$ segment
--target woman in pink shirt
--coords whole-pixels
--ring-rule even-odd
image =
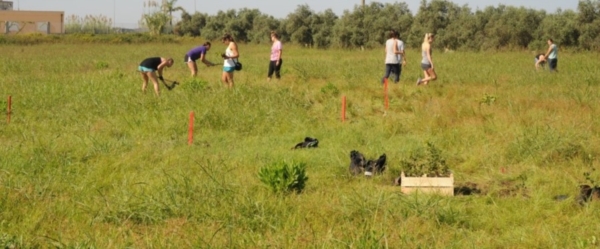
[[[275,78],[280,79],[280,73],[282,61],[281,57],[282,53],[282,44],[279,39],[279,35],[274,31],[272,31],[270,36],[273,43],[272,47],[271,48],[270,61],[268,75],[268,81],[270,81],[273,74],[274,72],[275,74]]]

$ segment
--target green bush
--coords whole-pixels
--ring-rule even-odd
[[[427,151],[420,150],[414,151],[409,158],[409,159],[401,161],[402,169],[405,173],[406,176],[419,176],[426,175],[429,177],[444,177],[450,175],[450,171],[445,159],[441,155],[442,153],[440,149],[436,148],[434,144],[430,142],[427,142]]]
[[[293,192],[300,193],[304,188],[308,178],[305,172],[305,163],[295,163],[289,164],[284,162],[261,168],[258,174],[260,181],[266,185],[275,193],[288,193]]]

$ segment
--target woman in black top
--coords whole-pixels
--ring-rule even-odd
[[[171,58],[155,57],[150,57],[142,61],[139,66],[138,69],[142,75],[143,81],[142,91],[145,93],[148,83],[150,78],[153,82],[156,96],[159,96],[159,84],[157,78],[164,82],[164,80],[162,76],[162,72],[165,67],[171,67],[175,61]],[[158,75],[157,77],[156,71],[158,71]]]

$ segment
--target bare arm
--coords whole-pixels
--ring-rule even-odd
[[[402,60],[402,65],[406,65],[407,64],[406,55],[404,50],[401,50]]]
[[[206,61],[205,54],[201,54],[200,56],[200,60],[207,66],[212,66],[215,65],[211,62],[207,60]]]
[[[545,55],[545,57],[548,57],[551,52],[553,45],[550,45]]]
[[[276,65],[279,65],[280,60],[282,56],[282,49],[281,49],[279,50],[278,51],[278,57],[276,61]]]
[[[165,58],[161,58],[161,65],[160,63],[158,67],[157,66],[158,76],[161,77],[162,77],[163,71],[163,69],[167,66],[168,62],[169,61]]]

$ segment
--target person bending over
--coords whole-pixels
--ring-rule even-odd
[[[155,96],[159,96],[160,95],[158,79],[164,82],[163,76],[163,69],[166,67],[171,67],[174,62],[172,58],[156,57],[151,57],[143,60],[140,64],[138,68],[142,76],[143,80],[142,90],[145,94],[149,79],[151,79],[154,85]],[[157,75],[156,71],[158,73],[158,77]]]
[[[206,59],[206,53],[210,50],[211,46],[211,42],[207,42],[202,45],[194,48],[187,52],[184,58],[184,62],[186,62],[191,72],[191,74],[194,78],[197,74],[198,69],[196,61],[199,59],[203,63],[208,67],[209,66],[214,66],[215,64],[211,62]]]
[[[537,69],[544,68],[547,61],[545,55],[543,54],[539,54],[535,56],[535,68]]]

